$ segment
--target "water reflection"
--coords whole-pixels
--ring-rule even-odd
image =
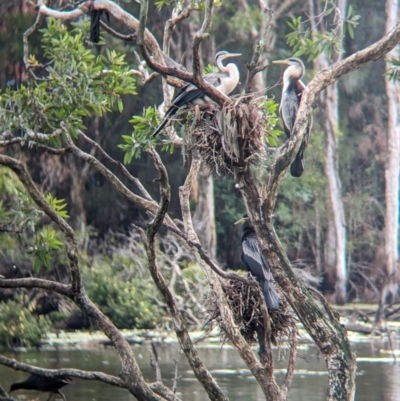
[[[385,401],[400,401],[400,370],[399,363],[393,365],[389,354],[384,354],[379,350],[388,346],[380,342],[372,344],[358,344],[353,347],[360,358],[358,366],[356,401],[380,400]],[[199,348],[199,354],[231,401],[264,401],[265,399],[259,386],[235,351],[226,345],[225,347]],[[118,376],[119,361],[112,346],[92,350],[71,350],[31,351],[23,353],[6,353],[5,355],[19,361],[33,364],[48,368],[72,367],[90,370],[99,370]],[[301,347],[296,364],[296,371],[289,398],[297,401],[323,401],[326,397],[327,376],[324,362],[315,347]],[[96,382],[74,379],[74,383],[63,389],[68,401],[125,401],[134,399],[126,390],[113,387]],[[204,401],[207,397],[195,378],[183,355],[179,363],[179,375],[182,376],[178,383],[178,391],[183,400]],[[174,374],[174,359],[178,359],[178,347],[174,345],[160,345],[158,349],[160,360],[160,366],[165,384],[171,386]],[[134,346],[134,351],[145,377],[150,381],[154,381],[154,374],[149,365],[149,352],[144,346]],[[12,382],[25,379],[28,375],[0,366],[0,384],[8,390]],[[283,383],[286,366],[286,354],[276,364],[276,378],[279,384]],[[44,401],[48,395],[34,392],[25,392],[21,390],[15,393],[15,399],[28,400],[39,396]],[[371,362],[367,357],[379,358],[385,356],[384,362],[377,360]]]

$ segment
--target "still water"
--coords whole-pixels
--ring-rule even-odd
[[[354,349],[359,359],[358,365],[356,401],[400,401],[400,362],[394,364],[390,354],[385,351],[388,347],[386,343],[379,341],[355,344]],[[264,401],[265,399],[257,383],[246,368],[244,363],[233,349],[227,346],[221,347],[217,346],[209,347],[199,347],[199,354],[231,401]],[[48,368],[72,367],[89,370],[99,370],[118,376],[119,362],[113,347],[95,347],[95,349],[36,351],[18,353],[6,352],[5,356],[24,362]],[[325,399],[327,380],[325,365],[314,346],[300,346],[296,365],[296,369],[289,400],[302,401],[321,401]],[[68,401],[132,401],[133,397],[125,390],[113,387],[96,382],[73,379],[74,383],[62,389]],[[178,394],[183,400],[196,401],[204,401],[208,399],[189,367],[183,355],[179,362]],[[158,345],[158,350],[164,383],[171,386],[174,374],[174,359],[179,358],[177,345]],[[147,381],[154,381],[154,373],[149,364],[149,352],[146,347],[135,345],[133,349]],[[0,365],[0,385],[7,390],[12,382],[25,379],[28,375],[22,372],[15,372],[10,369]],[[30,400],[38,397],[42,400],[47,400],[48,394],[18,390],[13,396],[20,400]],[[280,385],[283,381],[287,355],[281,355],[282,361],[275,362],[276,378]],[[399,351],[399,342],[394,342]],[[58,399],[58,396],[53,396],[52,400]]]

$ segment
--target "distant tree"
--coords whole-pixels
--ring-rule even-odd
[[[380,302],[380,308],[377,320],[382,321],[383,306],[386,301],[393,302],[397,293],[398,287],[399,261],[398,249],[399,245],[399,200],[400,154],[400,128],[399,105],[400,90],[398,78],[387,74],[385,78],[388,116],[387,133],[385,169],[385,226],[384,230],[385,246],[385,283],[382,290]],[[388,34],[393,28],[398,20],[399,10],[399,6],[398,1],[390,0],[386,0],[386,17],[385,32]],[[392,67],[390,60],[397,60],[399,49],[398,45],[387,54],[387,68],[389,72]]]

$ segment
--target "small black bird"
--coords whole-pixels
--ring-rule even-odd
[[[50,392],[50,395],[47,401],[51,400],[52,394],[59,394],[63,397],[64,401],[66,401],[65,395],[58,390],[68,384],[73,380],[67,376],[60,376],[53,378],[32,374],[25,381],[21,382],[12,383],[9,393],[16,390],[20,389],[31,390],[35,390],[43,392]]]
[[[252,275],[256,277],[260,284],[266,303],[270,309],[279,309],[279,298],[273,283],[272,273],[262,252],[254,228],[248,215],[246,214],[241,219],[234,224],[242,223],[243,221],[241,239],[241,260],[246,269],[250,271]]]
[[[286,65],[288,66],[283,75],[283,83],[282,94],[279,111],[282,119],[285,133],[289,139],[292,134],[303,92],[306,86],[301,80],[304,74],[305,68],[303,62],[297,58],[287,58],[289,59],[273,61],[272,63]],[[304,170],[303,158],[305,150],[308,144],[312,121],[310,121],[305,133],[304,138],[295,159],[291,165],[290,172],[293,177],[300,177]]]

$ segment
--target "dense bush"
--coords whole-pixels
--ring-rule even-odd
[[[112,260],[103,259],[95,262],[90,268],[86,267],[84,271],[85,286],[89,296],[96,304],[113,322],[120,329],[132,328],[143,329],[154,329],[161,315],[161,310],[156,304],[154,299],[158,296],[156,288],[152,282],[150,277],[127,277],[124,271],[112,266]]]
[[[26,301],[26,297],[22,295],[17,295],[15,299],[0,303],[0,345],[9,347],[18,346],[35,346],[50,328],[51,324],[50,319],[45,316],[36,316],[32,314]]]

